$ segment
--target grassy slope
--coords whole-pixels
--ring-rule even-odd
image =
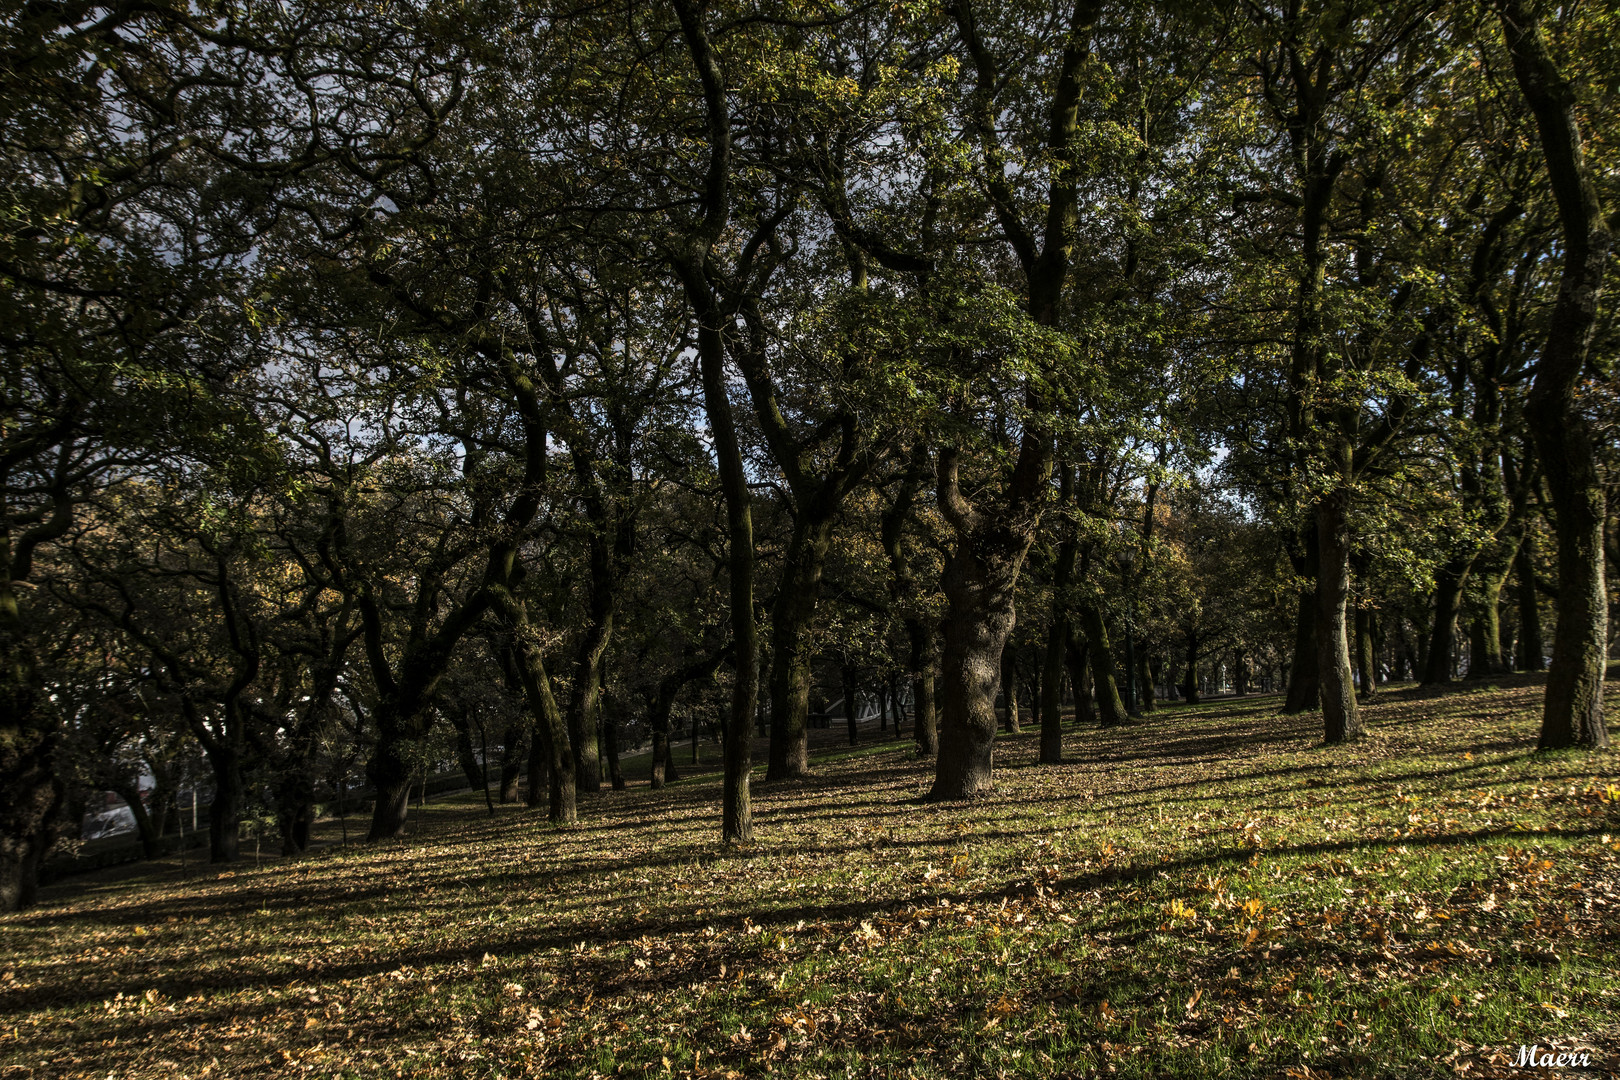
[[[998,797],[976,805],[922,805],[929,774],[899,743],[820,755],[814,781],[755,787],[759,844],[745,854],[719,851],[715,779],[699,775],[659,794],[635,788],[586,800],[582,827],[558,833],[516,807],[490,817],[470,795],[415,812],[410,843],[332,848],[300,862],[180,878],[174,865],[52,888],[38,911],[0,919],[0,1076],[488,1075],[875,1076],[1527,1076],[1505,1064],[1520,1042],[1587,1044],[1601,1076],[1620,1069],[1620,768],[1614,755],[1533,755],[1539,690],[1519,682],[1434,696],[1401,690],[1369,710],[1373,737],[1347,750],[1318,746],[1317,717],[1279,718],[1272,698],[1168,708],[1123,731],[1071,731],[1063,768],[1035,767],[1035,734],[1008,739],[998,754]]]

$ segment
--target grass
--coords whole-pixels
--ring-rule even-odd
[[[1615,755],[1533,753],[1541,691],[1525,678],[1438,694],[1400,689],[1367,709],[1372,736],[1346,749],[1320,746],[1316,716],[1280,717],[1266,697],[1171,706],[1124,730],[1068,732],[1064,767],[1037,767],[1033,731],[999,746],[997,797],[968,806],[922,804],[930,773],[900,742],[818,754],[814,779],[754,787],[758,842],[746,852],[720,850],[714,775],[585,798],[581,826],[559,832],[517,807],[490,816],[472,794],[415,810],[408,842],[327,848],[301,861],[180,876],[173,862],[52,887],[38,910],[0,919],[0,1077],[87,1076],[853,1077],[858,1076],[1370,1077],[1551,1075],[1512,1067],[1520,1043],[1586,1049],[1596,1076],[1620,1071],[1620,787]]]

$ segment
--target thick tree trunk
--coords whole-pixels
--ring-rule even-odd
[[[1248,660],[1244,651],[1240,649],[1235,651],[1233,660],[1234,668],[1234,691],[1237,696],[1246,696],[1249,691],[1249,679]]]
[[[771,728],[766,779],[773,780],[808,775],[809,769],[807,726],[814,654],[811,636],[830,533],[830,521],[812,522],[802,513],[791,535],[772,612],[770,683]]]
[[[572,752],[577,789],[586,792],[598,792],[601,786],[600,681],[600,665],[612,631],[611,615],[593,614],[580,643],[573,662],[573,680],[566,720]]]
[[[379,739],[365,768],[366,774],[375,791],[372,819],[367,840],[375,841],[403,835],[409,807],[409,790],[412,780],[412,765],[402,757],[405,740],[396,736],[385,736],[379,732]]]
[[[1316,517],[1320,555],[1318,582],[1318,673],[1324,720],[1324,736],[1327,743],[1336,744],[1360,737],[1364,730],[1357,706],[1346,625],[1346,606],[1349,589],[1350,536],[1347,516],[1348,492],[1341,489],[1324,495],[1317,504]]]
[[[239,833],[245,795],[239,754],[231,747],[215,746],[209,748],[208,756],[214,783],[213,797],[209,810],[209,827],[210,861],[214,863],[234,862],[239,856]]]
[[[1090,662],[1090,670],[1101,726],[1107,728],[1125,724],[1127,713],[1119,694],[1115,673],[1113,652],[1102,611],[1094,603],[1081,604],[1078,610]]]
[[[1518,0],[1499,0],[1498,7],[1516,78],[1536,120],[1551,189],[1557,203],[1564,244],[1559,291],[1524,410],[1556,515],[1559,579],[1553,658],[1548,677],[1539,745],[1545,749],[1580,745],[1596,749],[1609,745],[1602,704],[1607,644],[1607,602],[1603,540],[1607,498],[1597,463],[1598,438],[1577,399],[1598,317],[1612,235],[1584,151],[1576,110],[1577,90],[1555,65],[1533,12]]]
[[[945,624],[943,662],[944,701],[935,781],[928,797],[930,801],[968,799],[988,794],[993,784],[993,748],[997,725],[995,698],[1008,638],[1014,626],[1013,587],[1026,545],[1012,554],[1004,550],[982,555],[971,537],[959,537],[958,549],[947,562],[942,581],[949,606]],[[1016,702],[1015,682],[1010,684],[1010,702]]]

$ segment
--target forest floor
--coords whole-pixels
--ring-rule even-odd
[[[658,793],[643,784],[582,799],[580,826],[558,831],[518,806],[487,810],[473,793],[414,808],[407,841],[327,847],[304,859],[180,871],[173,861],[51,886],[35,911],[0,918],[0,1078],[317,1076],[978,1077],[1485,1077],[1620,1074],[1620,754],[1535,753],[1539,680],[1519,677],[1439,693],[1398,688],[1367,709],[1372,735],[1347,749],[1321,746],[1318,715],[1279,717],[1275,697],[1171,705],[1122,730],[1069,730],[1063,767],[1037,767],[1033,730],[998,745],[996,796],[974,804],[923,804],[932,771],[900,741],[818,753],[812,780],[754,785],[757,843],[744,852],[720,849],[716,777],[698,774]],[[1590,1054],[1591,1070],[1515,1069],[1520,1044]]]

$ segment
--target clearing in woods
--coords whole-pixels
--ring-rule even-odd
[[[1063,767],[1036,766],[1037,732],[1004,739],[995,799],[970,805],[923,805],[931,769],[895,741],[820,753],[813,781],[755,786],[759,843],[744,852],[719,849],[717,778],[700,774],[658,793],[641,784],[581,801],[582,825],[560,832],[517,806],[490,816],[472,793],[414,809],[409,842],[328,847],[301,861],[180,873],[173,861],[50,887],[36,911],[0,918],[0,1077],[475,1076],[1141,1076],[1525,1076],[1513,1066],[1520,1044],[1588,1052],[1594,1076],[1620,1072],[1620,787],[1614,754],[1535,754],[1540,680],[1522,677],[1440,693],[1398,688],[1367,709],[1372,736],[1345,749],[1321,747],[1317,714],[1281,718],[1271,697],[1168,706],[1126,729],[1068,731]]]

